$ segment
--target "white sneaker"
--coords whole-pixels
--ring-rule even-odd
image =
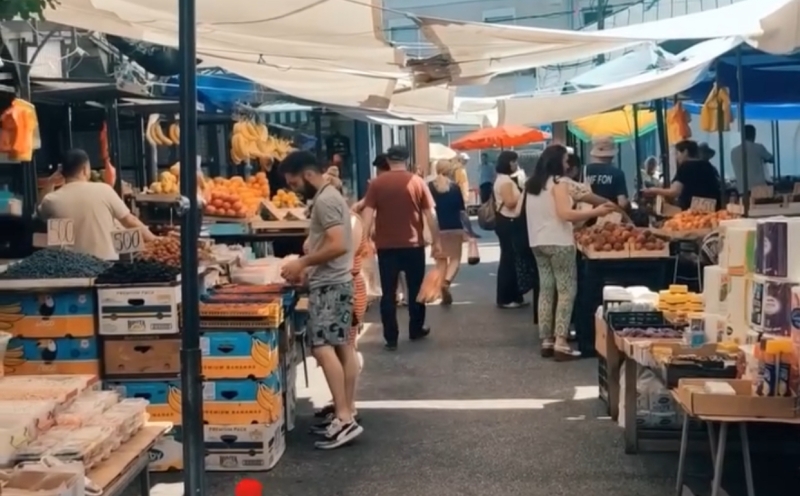
[[[361,434],[363,433],[363,428],[354,420],[348,423],[344,423],[341,419],[335,418],[329,425],[325,435],[325,439],[315,443],[316,449],[331,450],[343,446],[351,442]]]

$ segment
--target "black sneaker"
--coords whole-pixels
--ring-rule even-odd
[[[320,419],[329,417],[331,415],[335,412],[335,408],[333,404],[329,404],[314,413],[314,417],[316,418],[320,418]]]
[[[363,433],[363,428],[354,420],[348,423],[345,423],[336,417],[329,425],[325,434],[325,438],[315,443],[316,449],[328,450],[335,449],[351,442],[361,434]]]
[[[417,333],[410,335],[410,340],[412,341],[416,341],[424,339],[429,336],[430,332],[430,328],[424,327]]]
[[[320,422],[316,424],[309,429],[309,433],[315,435],[326,435],[327,430],[332,422],[336,418],[334,413],[330,413]],[[361,421],[360,414],[359,416],[357,412],[353,417],[357,423]]]
[[[386,343],[384,346],[385,350],[393,352],[397,350],[398,346],[397,343]]]

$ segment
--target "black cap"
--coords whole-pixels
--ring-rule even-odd
[[[396,145],[389,148],[386,153],[386,156],[389,161],[396,162],[401,162],[409,160],[409,152],[407,148],[399,145]]]
[[[387,158],[386,154],[380,154],[378,155],[377,155],[372,163],[373,166],[378,167],[383,167],[388,166]]]
[[[698,150],[701,155],[706,155],[709,159],[714,157],[716,153],[717,152],[706,143],[707,142],[703,142],[698,145]]]

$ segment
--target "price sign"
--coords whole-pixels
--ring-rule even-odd
[[[691,201],[690,210],[698,212],[715,212],[717,203],[714,199],[698,197],[692,197]]]
[[[751,188],[750,193],[751,199],[763,199],[770,198],[774,197],[774,187],[765,185],[763,186],[758,186]]]
[[[72,219],[49,219],[47,223],[47,246],[69,246],[74,245],[75,238],[74,231],[74,223]]]
[[[112,239],[115,251],[119,254],[126,254],[140,252],[144,247],[144,240],[140,229],[127,229],[112,232]]]

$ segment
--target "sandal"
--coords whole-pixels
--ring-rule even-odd
[[[552,358],[554,355],[554,342],[550,340],[544,340],[541,344],[540,349],[540,353],[541,357],[546,358]]]
[[[560,345],[555,345],[553,349],[555,361],[559,362],[566,361],[576,360],[582,357],[580,351],[575,350],[568,346]]]
[[[442,286],[441,291],[442,296],[441,305],[447,306],[452,305],[453,301],[452,293],[450,291],[450,281],[445,281]]]

